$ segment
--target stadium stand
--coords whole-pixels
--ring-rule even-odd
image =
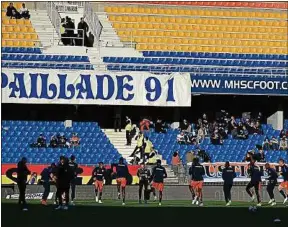
[[[223,70],[230,73],[231,67],[238,66],[245,73],[250,75],[257,74],[264,75],[262,67],[267,67],[270,74],[275,72],[273,68],[277,68],[282,75],[287,75],[287,12],[282,10],[286,7],[287,3],[259,3],[231,2],[233,3],[193,2],[168,2],[166,6],[157,7],[151,6],[161,2],[148,2],[139,6],[131,4],[127,6],[122,5],[106,6],[105,11],[110,22],[123,43],[133,43],[138,51],[143,52],[143,57],[114,57],[104,56],[103,60],[107,65],[107,69],[115,71],[139,71],[162,72],[193,72],[193,66],[204,66],[204,72],[209,70],[215,72]],[[176,5],[179,7],[168,7],[168,5]],[[262,11],[267,8],[271,9],[268,11]]]
[[[224,162],[228,160],[236,162],[242,162],[244,158],[247,151],[255,149],[257,145],[262,145],[265,137],[270,137],[275,136],[278,140],[279,138],[280,131],[273,129],[271,125],[267,124],[263,124],[262,127],[265,135],[252,135],[246,140],[241,140],[233,139],[231,135],[228,135],[228,139],[224,141],[224,145],[215,145],[211,144],[210,139],[206,137],[203,142],[199,145],[200,149],[204,150],[209,154],[212,159],[212,162]],[[176,141],[177,134],[179,134],[179,130],[175,129],[169,129],[167,133],[163,134],[155,133],[152,128],[152,131],[145,134],[150,138],[150,139],[155,147],[167,162],[169,164],[171,164],[172,156],[175,151],[179,151],[180,158],[185,162],[185,156],[186,152],[190,151],[194,151],[198,146],[194,145],[179,145]],[[269,162],[277,162],[279,157],[288,157],[287,152],[278,150],[276,151],[265,151],[266,159]],[[288,126],[288,119],[285,124]]]
[[[36,164],[47,164],[53,161],[57,162],[60,155],[69,155],[73,154],[78,157],[78,162],[81,164],[95,164],[102,160],[105,163],[112,163],[117,161],[120,157],[120,155],[103,132],[96,122],[73,122],[73,127],[69,128],[65,128],[63,122],[35,121],[2,121],[1,139],[2,141],[2,163],[17,163],[20,157],[24,156],[28,158],[29,162]],[[29,144],[33,143],[42,132],[46,137],[48,142],[50,141],[50,137],[56,133],[64,133],[69,139],[74,131],[77,133],[81,139],[81,146],[76,148],[30,148]]]

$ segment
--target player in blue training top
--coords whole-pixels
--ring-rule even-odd
[[[283,204],[285,204],[288,200],[288,194],[287,196],[288,192],[288,167],[285,163],[284,159],[279,159],[279,165],[281,168],[280,176],[281,174],[283,177],[283,181],[279,186],[278,188],[280,193],[284,198],[284,200]],[[286,193],[285,194],[284,189],[286,189]]]
[[[116,178],[118,194],[118,199],[120,199],[120,194],[121,196],[120,189],[121,187],[122,197],[122,205],[125,205],[125,198],[126,194],[125,190],[127,182],[127,178],[129,173],[127,165],[124,163],[124,159],[125,158],[121,157],[118,164],[116,164]]]
[[[157,164],[152,170],[152,176],[151,176],[153,181],[152,184],[152,191],[155,197],[155,194],[156,196],[155,190],[158,190],[159,192],[159,206],[161,206],[162,199],[164,186],[164,178],[167,178],[167,174],[166,170],[161,164],[161,160],[157,160]]]
[[[265,166],[266,171],[268,175],[268,184],[266,189],[270,198],[270,201],[267,203],[271,205],[271,206],[275,206],[276,204],[275,198],[274,195],[274,189],[277,184],[277,180],[278,176],[276,170],[272,168],[271,168],[269,163],[266,163]]]

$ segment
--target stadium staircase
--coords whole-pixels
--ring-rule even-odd
[[[47,47],[59,44],[60,38],[51,22],[46,10],[30,10],[31,18],[31,22],[37,33],[43,47]]]

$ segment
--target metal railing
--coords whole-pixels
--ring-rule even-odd
[[[58,11],[57,12],[56,4],[55,6],[54,2],[47,2],[47,12],[50,19],[54,27],[55,28],[58,35],[61,36],[60,31],[61,21],[61,17]]]
[[[94,45],[98,46],[99,44],[100,37],[103,27],[101,23],[96,14],[97,13],[94,13],[92,5],[88,2],[84,2],[84,11],[85,19],[89,25],[91,31],[94,36]]]

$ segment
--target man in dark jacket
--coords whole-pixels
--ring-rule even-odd
[[[13,15],[12,11],[17,12],[16,8],[13,6],[13,3],[10,3],[8,7],[7,6],[6,16],[10,17],[14,16]]]
[[[269,202],[267,203],[271,205],[271,206],[275,206],[276,204],[275,198],[274,195],[274,189],[277,184],[277,181],[278,175],[275,169],[271,167],[269,163],[266,163],[265,166],[266,171],[268,175],[268,184],[266,189],[270,198]]]
[[[80,40],[82,45],[83,41],[82,39],[84,38],[84,45],[87,46],[88,36],[87,38],[87,33],[89,29],[89,27],[87,23],[85,22],[83,16],[80,20],[80,22],[78,24],[78,38],[82,38]]]
[[[27,176],[31,174],[31,173],[26,164],[27,163],[27,159],[24,157],[18,162],[17,167],[17,183],[19,191],[19,197],[18,204],[21,205],[22,205],[22,209],[23,211],[27,211],[27,204],[25,198],[26,188],[27,180]]]
[[[55,163],[53,163],[48,167],[43,169],[43,170],[40,175],[41,175],[41,181],[43,185],[44,189],[43,195],[42,197],[41,204],[45,206],[47,205],[47,199],[49,195],[50,191],[50,187],[53,175],[53,173],[56,167]]]
[[[225,168],[223,170],[222,174],[222,178],[224,181],[223,189],[225,197],[226,205],[226,206],[230,206],[231,204],[231,190],[233,185],[233,181],[236,176],[236,174],[233,168],[231,167],[229,162],[227,161],[225,164]]]
[[[76,182],[77,174],[78,164],[76,162],[76,157],[73,155],[71,155],[69,163],[69,166],[71,170],[73,173],[71,183],[71,205],[74,205],[75,194],[76,188]]]
[[[68,163],[69,161],[66,157],[62,156],[60,158],[60,162],[57,167],[56,174],[56,185],[57,189],[56,196],[57,197],[59,202],[59,206],[56,208],[57,210],[62,209],[66,210],[68,209],[69,199],[69,194],[70,184],[73,177],[74,172],[70,168]],[[62,196],[65,192],[65,206],[63,206],[63,201]]]
[[[261,177],[263,174],[259,166],[256,165],[254,160],[252,158],[252,160],[249,165],[247,171],[251,179],[247,186],[246,187],[246,191],[249,195],[250,196],[252,201],[256,200],[255,199],[255,195],[249,190],[254,187],[255,192],[257,199],[257,206],[261,206],[261,200],[259,192],[259,189],[261,185]]]

